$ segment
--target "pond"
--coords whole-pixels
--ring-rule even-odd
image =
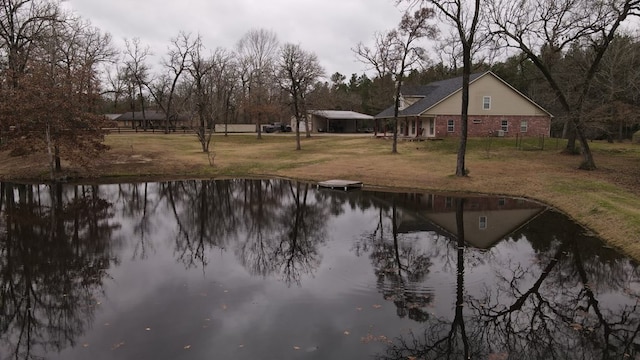
[[[374,359],[628,359],[640,359],[640,273],[637,263],[605,245],[602,241],[550,207],[523,199],[479,196],[454,197],[443,194],[329,190],[286,180],[237,180],[94,185],[33,185],[2,183],[0,190],[0,359]]]

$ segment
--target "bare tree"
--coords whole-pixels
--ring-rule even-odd
[[[234,57],[236,57],[234,53],[224,49],[219,48],[214,51],[212,58],[213,67],[212,74],[212,84],[214,89],[213,108],[214,119],[217,119],[216,123],[224,122],[224,129],[225,137],[227,134],[227,126],[232,119],[235,105],[234,100],[236,93],[238,82],[238,64]]]
[[[243,68],[243,82],[247,87],[248,106],[252,114],[256,114],[256,120],[258,133],[257,138],[262,139],[261,130],[262,118],[265,113],[270,111],[269,96],[269,86],[268,81],[274,78],[275,64],[278,48],[278,42],[276,34],[274,32],[262,29],[255,29],[250,31],[238,42],[237,49]]]
[[[634,125],[640,122],[639,112],[640,82],[640,44],[637,37],[629,35],[618,35],[613,41],[603,59],[599,70],[594,79],[594,84],[590,92],[589,110],[585,119],[587,131],[591,130],[592,134],[604,134],[608,141],[613,141],[613,136],[616,132],[619,142],[631,135],[627,131]]]
[[[307,121],[306,106],[305,100],[313,85],[324,72],[318,61],[317,56],[313,53],[308,52],[304,50],[298,45],[288,43],[282,46],[279,62],[279,78],[281,86],[290,96],[291,105],[296,122],[295,130],[296,132],[296,150],[301,150],[300,137],[300,124],[304,119],[307,137],[310,137],[309,125]]]
[[[128,94],[128,88],[125,75],[125,68],[120,64],[116,62],[110,66],[105,67],[104,72],[106,77],[105,79],[107,88],[101,93],[108,97],[113,100],[112,108],[114,112],[118,111],[121,99]]]
[[[9,72],[11,86],[15,88],[18,84],[20,76],[24,73],[29,60],[34,50],[41,46],[41,42],[46,36],[50,25],[63,19],[58,3],[45,0],[2,0],[0,4],[0,46],[4,51],[6,58],[6,66],[5,70]]]
[[[587,0],[564,0],[551,2],[534,0],[521,1],[517,4],[507,0],[491,0],[488,4],[492,33],[497,36],[502,45],[520,50],[531,60],[544,76],[562,107],[567,112],[570,134],[566,152],[576,153],[575,141],[577,137],[582,148],[583,161],[580,166],[581,169],[590,170],[597,168],[585,134],[585,100],[605,53],[622,24],[632,16],[640,15],[640,0],[591,1]],[[584,63],[578,78],[566,83],[560,81],[561,75],[553,70],[554,61],[572,48],[590,49],[591,53]]]
[[[459,0],[420,0],[416,2],[432,6],[454,27],[462,48],[463,69],[462,82],[461,125],[461,131],[457,157],[456,172],[456,176],[462,177],[467,175],[465,160],[468,132],[469,85],[472,66],[474,44],[477,42],[476,35],[478,31],[480,20],[481,0],[471,0],[467,1]],[[407,0],[410,2],[416,3],[415,0]]]
[[[216,123],[223,121],[226,125],[229,120],[231,108],[231,100],[236,84],[235,62],[231,53],[224,49],[218,47],[212,54],[205,58],[202,53],[204,49],[199,36],[190,55],[190,66],[188,70],[192,80],[191,88],[194,105],[198,120],[198,124],[196,132],[204,153],[209,153],[210,144]]]
[[[130,41],[125,38],[124,65],[124,71],[123,75],[130,101],[130,108],[135,117],[136,91],[140,101],[142,116],[142,126],[145,131],[149,125],[146,120],[144,88],[149,81],[149,68],[146,62],[150,52],[149,46],[143,47],[140,42],[140,38],[134,38]]]
[[[212,132],[211,90],[211,74],[213,67],[213,62],[209,59],[205,59],[202,53],[204,49],[200,35],[195,40],[193,48],[189,55],[190,59],[190,66],[188,70],[193,80],[193,86],[194,90],[196,111],[198,119],[197,135],[202,147],[203,152],[208,153]]]
[[[63,21],[52,23],[42,35],[37,47],[32,48],[25,65],[28,69],[28,76],[13,77],[13,74],[8,74],[6,79],[18,79],[18,88],[4,89],[0,98],[0,109],[3,119],[13,126],[12,136],[2,145],[19,154],[47,151],[49,158],[51,179],[55,179],[55,173],[61,171],[61,159],[65,159],[86,166],[107,147],[104,144],[103,118],[94,114],[100,90],[98,71],[99,64],[110,59],[113,53],[110,43],[110,37],[102,34],[88,23],[76,18],[68,18]]]
[[[147,86],[153,98],[165,115],[164,128],[165,126],[165,133],[169,133],[171,126],[171,120],[177,117],[173,110],[174,100],[177,86],[181,76],[191,65],[189,61],[191,53],[196,46],[197,41],[192,41],[190,34],[180,32],[178,36],[171,40],[171,45],[168,51],[167,57],[164,61],[164,66],[167,71]]]
[[[404,14],[398,28],[383,34],[376,34],[375,39],[375,45],[374,50],[360,43],[354,50],[356,56],[364,62],[372,65],[377,71],[379,76],[383,79],[388,75],[392,75],[395,80],[395,91],[393,137],[392,153],[397,153],[397,137],[398,118],[400,107],[400,100],[402,83],[406,72],[412,69],[425,59],[425,50],[416,44],[418,40],[426,37],[434,38],[437,31],[435,27],[427,22],[435,16],[433,10],[428,8],[421,8],[412,14],[408,12]]]

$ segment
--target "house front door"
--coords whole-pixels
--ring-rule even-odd
[[[435,120],[434,118],[430,118],[428,121],[428,136],[430,137],[434,137],[435,135]]]

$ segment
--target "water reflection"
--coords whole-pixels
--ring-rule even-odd
[[[637,264],[609,248],[558,213],[539,204],[518,199],[482,197],[453,198],[445,195],[325,191],[307,184],[278,180],[186,181],[90,186],[1,184],[0,281],[0,359],[48,358],[195,358],[215,355],[224,358],[290,358],[296,352],[316,358],[369,358],[372,354],[383,359],[439,358],[543,359],[636,358],[640,348],[640,280]]]
[[[3,349],[10,349],[12,358],[19,359],[35,358],[34,351],[55,352],[67,347],[76,345],[75,339],[90,327],[96,302],[109,267],[119,261],[112,250],[119,240],[112,236],[119,225],[109,221],[112,217],[111,204],[103,199],[97,187],[67,187],[63,190],[62,186],[38,187],[24,185],[2,184],[0,188],[0,204],[3,212],[0,237],[0,338]]]
[[[482,254],[483,264],[464,261],[478,254],[465,255],[465,213],[461,209],[462,199],[458,199],[456,215],[458,247],[457,266],[457,293],[454,319],[441,316],[434,318],[420,331],[396,338],[378,359],[430,358],[545,359],[614,359],[637,358],[640,345],[640,308],[639,274],[637,264],[608,248],[577,225],[562,218],[552,211],[543,212],[509,235],[511,242],[528,241],[533,251],[531,258],[524,261],[517,258],[522,254],[506,254],[496,248]],[[464,279],[465,265],[467,272],[480,270],[484,275],[496,280],[482,286],[480,291],[464,291]]]

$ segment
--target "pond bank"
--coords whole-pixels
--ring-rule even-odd
[[[546,203],[565,213],[603,238],[607,243],[640,261],[640,146],[629,143],[613,144],[594,142],[593,149],[598,170],[587,172],[576,169],[581,158],[559,154],[564,144],[554,138],[542,151],[517,151],[509,139],[470,139],[466,162],[470,175],[465,178],[455,178],[456,142],[451,139],[436,142],[398,143],[399,154],[391,154],[391,142],[370,137],[327,136],[302,139],[302,151],[295,151],[294,135],[263,135],[263,140],[256,140],[255,135],[214,136],[211,154],[204,154],[194,134],[112,134],[105,139],[111,150],[87,166],[74,166],[63,162],[67,175],[82,182],[108,182],[151,181],[196,178],[203,179],[233,177],[283,177],[313,182],[335,179],[362,181],[366,187],[375,186],[403,190],[469,192],[524,197]],[[26,179],[39,181],[47,177],[46,155],[37,155],[15,158],[4,152],[0,154],[0,178],[4,180]]]

